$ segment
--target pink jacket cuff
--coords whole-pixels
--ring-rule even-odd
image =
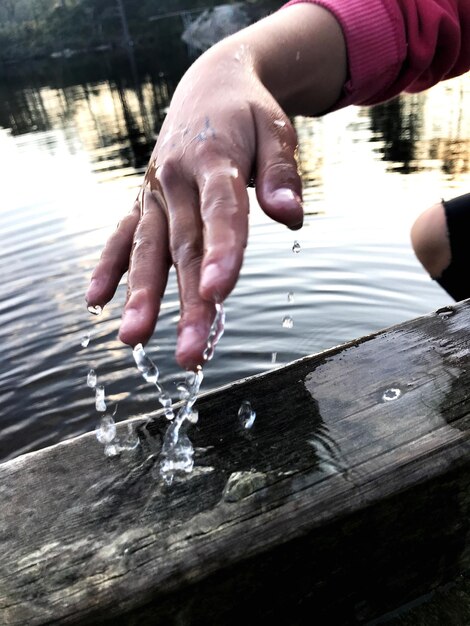
[[[401,12],[385,0],[368,0],[366,12],[364,8],[364,0],[292,0],[281,8],[285,8],[303,2],[310,2],[323,7],[331,12],[338,21],[343,31],[347,48],[349,76],[340,99],[332,109],[336,109],[352,104],[366,104],[375,103],[386,98],[387,89],[399,74],[407,53],[407,45],[404,34],[405,30]]]

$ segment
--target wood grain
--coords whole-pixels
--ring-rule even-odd
[[[136,419],[141,445],[137,450],[108,460],[92,433],[0,465],[0,625],[73,624],[208,624],[263,623],[281,619],[287,624],[354,624],[373,619],[452,579],[469,568],[470,378],[470,304],[466,302],[210,393],[198,399],[199,423],[188,433],[197,449],[195,471],[167,487],[154,476],[166,420],[158,414],[149,419]],[[242,400],[249,400],[258,415],[249,432],[240,426],[236,415]]]

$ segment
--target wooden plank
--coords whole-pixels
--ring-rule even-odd
[[[291,624],[312,623],[359,623],[379,616],[453,578],[469,567],[470,379],[470,302],[466,302],[202,396],[198,402],[200,420],[189,434],[197,450],[195,471],[168,488],[154,476],[166,420],[161,416],[137,420],[141,445],[137,450],[108,460],[92,433],[0,465],[0,549],[0,624],[12,625],[120,623],[125,624],[234,624],[241,619],[253,623],[275,619]],[[241,401],[248,399],[258,414],[252,430],[243,430],[236,417]]]

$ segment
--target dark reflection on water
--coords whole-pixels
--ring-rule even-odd
[[[88,369],[94,367],[112,408],[118,403],[117,420],[157,409],[153,394],[136,372],[130,350],[119,343],[116,337],[125,290],[124,284],[101,318],[92,320],[84,308],[83,293],[106,237],[134,199],[171,95],[188,62],[180,51],[158,59],[151,51],[140,57],[96,57],[27,68],[0,83],[0,159],[3,183],[0,195],[0,220],[3,291],[0,303],[0,337],[4,354],[0,368],[0,459],[6,459],[94,428],[97,420],[92,391],[85,384]],[[294,234],[264,218],[252,195],[250,239],[240,282],[226,303],[227,329],[213,361],[206,367],[205,390],[254,374],[443,306],[449,298],[425,276],[412,255],[408,241],[408,229],[418,212],[437,199],[469,191],[469,81],[465,78],[440,86],[428,94],[406,97],[370,110],[352,108],[321,119],[296,119],[304,177],[307,219],[303,230]],[[172,272],[156,333],[147,350],[159,365],[166,388],[175,395],[177,382],[183,377],[173,358],[178,312],[177,282]],[[92,332],[88,348],[79,345],[84,335]],[[294,237],[301,244],[300,254],[292,254]],[[292,329],[281,326],[286,315],[293,319]]]
[[[421,169],[423,164],[416,162],[416,146],[421,138],[423,111],[423,102],[421,98],[396,99],[373,108],[371,112],[371,130],[376,134],[377,138],[383,140],[382,155],[383,160],[390,162],[394,168],[405,174]]]

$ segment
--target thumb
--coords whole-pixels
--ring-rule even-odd
[[[287,117],[283,113],[276,115],[271,110],[268,114],[265,110],[255,113],[257,129],[256,186],[256,191],[258,202],[265,213],[274,220],[284,224],[294,230],[298,229],[303,225],[302,187],[295,157],[297,146],[297,137],[295,131]]]

